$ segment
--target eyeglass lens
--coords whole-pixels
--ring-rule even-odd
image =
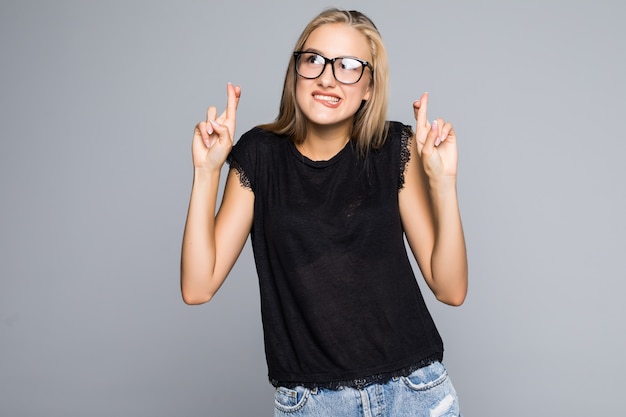
[[[356,59],[347,57],[339,57],[334,60],[333,67],[333,72],[336,79],[341,83],[350,84],[358,82],[363,74],[364,68],[363,63]],[[312,79],[319,77],[323,73],[327,59],[319,54],[306,52],[301,54],[297,57],[296,68],[298,74],[305,78]]]

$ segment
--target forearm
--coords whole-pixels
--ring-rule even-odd
[[[460,305],[464,300],[467,292],[468,276],[467,255],[457,196],[455,178],[451,177],[434,183],[430,183],[430,195],[432,204],[435,232],[435,238],[431,261],[432,279],[432,288],[435,295],[442,302],[453,305]]]
[[[208,302],[219,286],[212,281],[216,257],[215,232],[215,218],[217,195],[219,183],[220,172],[196,169],[194,173],[194,178],[183,239],[181,261],[181,290],[184,301],[190,304]]]

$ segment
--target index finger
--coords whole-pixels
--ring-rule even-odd
[[[425,91],[419,101],[414,102],[414,110],[415,118],[417,123],[417,127],[428,127],[428,122],[427,113],[429,94]],[[415,105],[419,103],[418,107]]]

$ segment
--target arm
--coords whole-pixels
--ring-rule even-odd
[[[438,300],[451,305],[462,305],[467,292],[468,278],[467,256],[456,191],[457,154],[456,137],[451,124],[439,119],[430,124],[427,120],[426,114],[428,98],[426,94],[414,104],[417,123],[416,135],[410,141],[411,158],[406,168],[405,177],[405,185],[399,194],[401,216],[408,242],[428,285]]]
[[[236,174],[232,169],[228,176],[220,211],[215,216],[218,188],[221,169],[233,144],[236,109],[240,94],[240,89],[229,84],[227,109],[220,117],[216,119],[216,109],[211,106],[207,112],[207,121],[199,123],[195,128],[192,149],[194,165],[194,178],[183,239],[181,259],[181,289],[183,300],[189,304],[199,304],[209,301],[221,286],[243,248],[251,227],[253,215],[254,194],[241,186]]]

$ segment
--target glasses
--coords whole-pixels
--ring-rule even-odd
[[[325,69],[327,64],[331,64],[332,72],[335,79],[342,84],[354,84],[360,81],[366,67],[373,73],[373,68],[371,64],[366,61],[352,57],[338,57],[330,59],[320,54],[314,52],[294,51],[296,73],[300,76],[307,79],[315,79],[321,76]]]

